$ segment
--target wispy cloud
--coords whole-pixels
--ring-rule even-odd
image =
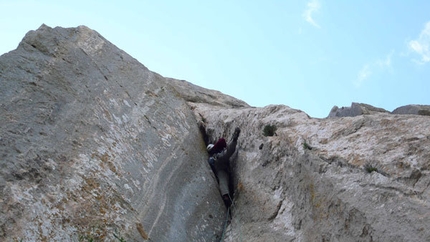
[[[375,64],[377,66],[380,68],[384,69],[385,68],[390,68],[391,66],[392,54],[393,56],[394,51],[391,51],[386,57],[386,58],[381,60],[381,59],[376,61]]]
[[[372,74],[377,71],[383,71],[391,68],[392,58],[394,51],[392,51],[384,58],[386,59],[379,59],[373,62],[365,64],[358,73],[357,77],[354,81],[353,83],[356,88],[357,88],[361,87],[366,80],[369,79]]]
[[[369,64],[365,64],[359,72],[357,78],[354,82],[354,86],[358,88],[359,87],[360,87],[365,80],[368,79],[371,74],[372,74],[371,69]]]
[[[311,1],[307,3],[307,7],[303,14],[302,15],[305,20],[312,25],[318,28],[320,28],[320,27],[315,21],[313,17],[314,12],[318,12],[321,6],[318,0],[311,0]]]
[[[423,64],[430,62],[430,21],[426,23],[424,28],[421,32],[419,36],[416,40],[412,40],[408,43],[408,47],[413,51],[419,55],[420,55],[421,59],[417,61],[418,63]]]

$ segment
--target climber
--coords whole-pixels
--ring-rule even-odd
[[[208,161],[214,173],[215,173],[214,166],[213,167],[215,160],[214,154],[215,154],[219,153],[225,149],[227,145],[225,140],[224,138],[220,138],[215,144],[210,144],[207,146],[207,150],[210,157]]]
[[[208,152],[211,157],[209,158],[209,162],[215,174],[218,179],[220,193],[224,202],[227,207],[230,207],[231,203],[232,203],[229,191],[229,186],[230,178],[229,180],[230,170],[230,157],[235,153],[237,142],[240,132],[240,128],[237,127],[234,132],[231,140],[229,144],[227,145],[224,138],[219,139],[215,145],[208,145]]]
[[[208,152],[211,157],[214,154],[219,153],[225,149],[227,145],[225,140],[224,138],[220,138],[215,144],[209,144],[207,148],[208,148]]]

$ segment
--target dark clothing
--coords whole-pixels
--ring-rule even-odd
[[[224,138],[220,138],[214,145],[210,151],[208,152],[210,156],[211,156],[218,153],[222,152],[227,145],[225,140]]]
[[[210,156],[209,163],[211,167],[218,179],[220,193],[226,206],[229,208],[232,202],[229,190],[230,180],[230,160],[231,156],[235,153],[236,149],[237,142],[240,132],[240,128],[236,127],[234,132],[232,138],[230,142],[227,146],[224,138],[220,138],[214,146],[208,151]]]
[[[215,163],[214,161],[213,168],[218,178],[221,195],[224,195],[229,194],[229,185],[230,163],[230,158],[234,153],[236,149],[237,141],[237,139],[234,139],[228,144],[227,149],[219,153],[214,155]]]
[[[229,161],[230,157],[234,154],[235,150],[236,150],[237,140],[232,140],[227,147],[227,149],[225,149],[221,152],[217,153],[213,156],[215,160],[214,165],[214,167],[216,171],[223,170],[229,170],[230,166],[229,165]]]

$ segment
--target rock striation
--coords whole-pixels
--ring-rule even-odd
[[[269,106],[262,108],[218,109],[202,104],[195,104],[194,111],[205,119],[206,129],[215,136],[223,136],[222,131],[237,125],[243,128],[243,137],[240,141],[238,157],[234,165],[236,194],[233,209],[233,220],[229,226],[226,241],[425,241],[429,240],[430,163],[430,118],[422,116],[398,116],[384,113],[334,119],[313,119],[301,111],[292,109],[286,106]],[[275,136],[264,136],[262,131],[266,125],[275,125],[277,128]]]
[[[350,111],[332,110],[330,118],[314,119],[303,112],[284,105],[273,105],[257,108],[233,97],[180,80],[165,78],[152,72],[91,29],[83,26],[75,28],[52,28],[42,25],[37,31],[29,31],[17,49],[0,57],[0,167],[0,187],[2,212],[0,216],[0,239],[7,241],[88,241],[92,240],[113,241],[123,238],[127,241],[325,241],[430,241],[430,117],[423,115],[394,115],[366,104],[353,104]],[[234,190],[231,222],[226,224],[226,211],[217,189],[216,179],[207,164],[206,143],[221,137],[231,137],[235,127],[241,127],[237,153],[232,161]],[[269,125],[275,128],[270,136],[262,131]]]
[[[93,239],[105,241],[114,241],[116,236],[123,236],[128,241],[141,241],[146,238],[155,241],[186,241],[191,237],[203,241],[216,241],[222,232],[225,208],[216,189],[216,181],[206,163],[207,156],[204,143],[192,112],[184,100],[165,78],[151,71],[89,28],[82,26],[75,28],[53,28],[43,25],[38,30],[28,32],[16,50],[0,56],[0,190],[1,194],[0,241],[89,241]]]

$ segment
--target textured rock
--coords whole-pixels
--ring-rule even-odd
[[[0,241],[77,241],[81,238],[113,241],[115,236],[123,236],[128,241],[140,241],[149,238],[153,241],[186,241],[190,238],[200,241],[214,241],[221,236],[225,208],[216,189],[216,182],[206,162],[207,156],[204,143],[192,113],[186,103],[161,75],[155,74],[95,32],[83,26],[69,29],[48,27],[43,25],[36,31],[32,31],[27,34],[17,49],[0,57],[0,155],[0,203],[2,210],[0,217]]]
[[[406,105],[397,108],[391,113],[396,114],[406,114],[423,115],[430,116],[430,105]]]
[[[206,89],[185,81],[183,80],[179,80],[171,78],[167,78],[175,89],[180,93],[182,98],[189,102],[198,103],[205,103],[217,106],[230,108],[228,107],[238,107],[236,108],[245,107],[251,107],[247,103],[230,96],[223,94],[219,91]]]
[[[338,108],[340,107],[335,106],[332,108],[328,116],[329,117],[352,117],[361,115],[366,114],[370,114],[382,112],[383,113],[387,113],[389,112],[381,108],[374,107],[370,105],[361,103],[356,103],[352,102],[351,107],[344,107]]]
[[[205,129],[214,137],[225,136],[224,129],[230,133],[235,125],[242,128],[237,161],[234,166],[236,191],[233,212],[233,219],[227,230],[227,241],[430,241],[430,188],[430,118],[422,116],[398,116],[384,113],[337,119],[313,119],[304,113],[285,106],[270,106],[262,108],[223,109],[201,104],[192,104],[197,117],[203,117],[205,121]],[[278,128],[274,137],[266,137],[262,135],[263,127],[269,124],[274,125]],[[374,173],[364,167],[377,169]]]
[[[66,29],[43,26],[36,31],[29,32],[16,50],[0,57],[0,167],[0,203],[2,210],[0,217],[0,239],[7,241],[73,241],[95,239],[114,242],[114,235],[120,235],[128,241],[217,241],[224,235],[226,241],[430,241],[430,117],[415,115],[394,115],[366,104],[351,104],[352,111],[331,110],[339,118],[313,119],[303,112],[279,104],[256,108],[227,95],[153,73],[93,31],[85,27]],[[206,161],[205,143],[221,137],[230,137],[236,126],[242,128],[237,153],[232,163],[235,192],[231,222],[223,232],[226,215],[214,178]],[[277,126],[274,136],[263,136],[265,125]]]

